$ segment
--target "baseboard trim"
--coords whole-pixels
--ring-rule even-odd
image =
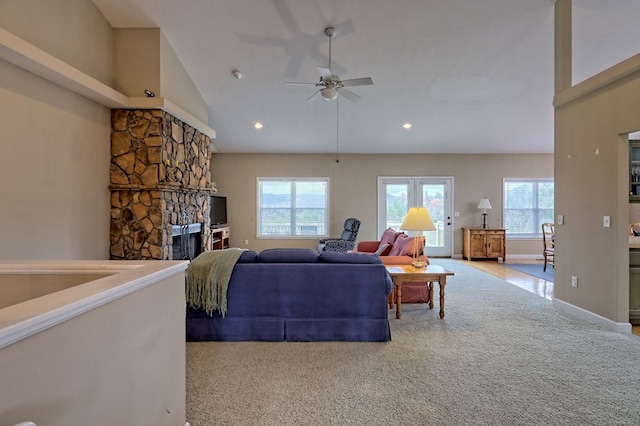
[[[538,254],[511,254],[507,253],[507,257],[509,261],[514,260],[529,260],[544,261],[544,259]],[[461,253],[457,253],[452,256],[452,258],[457,259],[463,259],[463,255]]]
[[[552,305],[563,311],[585,320],[592,323],[600,325],[609,330],[625,334],[632,334],[632,325],[629,323],[620,323],[616,322],[584,309],[558,299],[554,298],[552,300]]]
[[[538,254],[511,254],[507,253],[507,258],[510,260],[535,260],[544,261],[544,259]]]

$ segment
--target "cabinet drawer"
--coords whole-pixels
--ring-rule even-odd
[[[629,265],[632,266],[640,266],[640,250],[636,251],[637,250],[630,250],[629,253]]]

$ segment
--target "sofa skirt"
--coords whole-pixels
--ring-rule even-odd
[[[307,318],[295,319],[222,317],[215,312],[211,318],[204,311],[187,308],[186,335],[187,341],[282,341],[299,342],[322,341],[359,341],[382,342],[391,340],[390,326],[387,319],[375,319],[355,318],[337,319],[333,318],[323,319],[311,319]]]
[[[224,318],[214,313],[214,317],[210,317],[204,312],[188,308],[186,326],[186,341],[283,341],[285,338],[285,322],[281,319],[234,318]]]

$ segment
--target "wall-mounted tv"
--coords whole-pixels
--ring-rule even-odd
[[[224,196],[210,196],[210,215],[211,227],[217,228],[223,226],[227,224],[227,198]]]

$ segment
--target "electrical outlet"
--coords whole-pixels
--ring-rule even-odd
[[[248,239],[245,239],[244,242],[245,245],[248,245],[248,241],[249,243]]]
[[[578,286],[578,278],[576,276],[572,276],[571,279],[571,283],[572,287],[577,288]]]

